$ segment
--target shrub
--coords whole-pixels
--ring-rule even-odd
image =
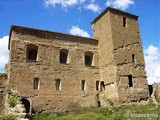
[[[0,120],[15,120],[15,116],[11,114],[7,115],[0,116]]]
[[[11,97],[8,98],[8,103],[10,106],[11,107],[15,107],[16,103],[17,105],[17,101],[16,97],[11,96]]]

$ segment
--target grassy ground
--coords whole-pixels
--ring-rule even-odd
[[[97,108],[83,109],[75,110],[70,112],[60,113],[44,113],[38,114],[34,116],[33,120],[160,120],[160,106],[158,109],[154,104],[149,104],[147,105],[131,106],[127,106],[118,108],[114,107],[110,110],[107,108]],[[150,117],[148,116],[147,118],[147,115],[150,115]],[[156,116],[158,116],[159,114],[159,117]],[[137,118],[136,116],[137,114]]]

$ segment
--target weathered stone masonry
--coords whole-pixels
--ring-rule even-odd
[[[30,111],[60,111],[69,110],[78,107],[86,107],[107,106],[107,99],[109,99],[116,104],[120,104],[130,102],[135,102],[143,100],[147,100],[149,96],[148,91],[148,87],[146,79],[145,67],[138,25],[138,17],[112,8],[108,8],[99,15],[96,19],[92,21],[92,27],[94,35],[93,38],[89,38],[81,37],[54,32],[18,26],[12,26],[11,28],[9,41],[10,59],[8,65],[8,77],[10,86],[16,87],[22,98],[28,100],[30,104]],[[97,100],[97,94],[98,96],[99,100]]]
[[[6,95],[7,81],[7,75],[5,74],[0,73],[0,114],[4,114],[5,113],[4,109],[5,111],[5,99]]]

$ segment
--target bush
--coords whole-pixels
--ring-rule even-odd
[[[108,102],[110,106],[113,106],[113,102],[109,99],[107,99]]]
[[[17,101],[16,97],[11,96],[11,97],[8,98],[8,103],[10,106],[11,107],[15,107],[16,103],[17,105]]]
[[[0,120],[15,120],[15,116],[11,114],[7,115],[0,116]]]

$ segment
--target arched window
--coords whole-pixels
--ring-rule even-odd
[[[27,47],[27,57],[26,55],[27,59],[28,60],[37,61],[38,47],[38,46],[32,44],[28,44]]]
[[[68,50],[62,49],[60,51],[60,63],[63,64],[67,64],[68,60],[67,62],[68,56]]]
[[[92,66],[93,64],[93,53],[91,52],[85,52],[85,65],[88,66]]]
[[[96,89],[98,92],[99,88],[99,83],[101,82],[97,81],[96,82]]]
[[[84,91],[86,90],[86,85],[84,84],[86,84],[84,79],[83,81],[82,79],[81,84],[81,90]]]
[[[55,86],[56,90],[61,90],[61,80],[60,79],[56,79],[55,82]]]
[[[33,89],[39,89],[39,78],[35,78],[34,81],[33,85]]]
[[[128,81],[129,87],[133,87],[133,79],[132,81],[133,78],[131,74],[130,76],[129,74],[128,79],[129,83]]]

